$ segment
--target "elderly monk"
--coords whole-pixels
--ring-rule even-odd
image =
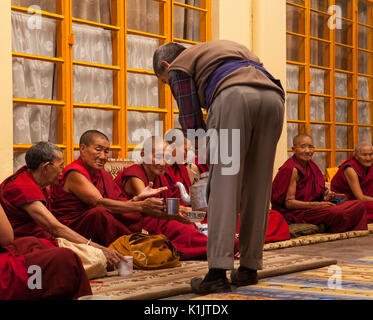
[[[86,244],[89,242],[93,246],[102,250],[107,259],[109,269],[111,269],[119,263],[124,257],[114,250],[105,247],[89,240],[57,220],[49,210],[49,197],[47,187],[56,183],[64,167],[64,161],[62,151],[50,142],[39,142],[30,148],[26,154],[26,165],[5,180],[0,186],[0,202],[4,209],[14,229],[15,237],[33,236],[53,240],[56,238],[63,238],[75,243]]]
[[[341,164],[337,172],[331,182],[331,189],[333,191],[345,194],[350,199],[356,199],[362,201],[367,210],[366,214],[368,223],[373,223],[373,166],[372,168],[373,160],[373,148],[372,144],[365,141],[358,144],[355,148],[354,156]]]
[[[130,198],[135,197],[139,194],[152,182],[154,187],[169,186],[168,181],[164,174],[167,166],[164,157],[164,152],[167,146],[161,138],[159,142],[156,141],[156,137],[150,137],[144,142],[144,146],[141,154],[144,161],[142,164],[135,164],[124,170],[116,177],[115,181],[122,189],[125,194]],[[181,259],[205,258],[206,254],[207,236],[197,230],[197,228],[186,219],[182,218],[184,212],[191,209],[180,206],[180,211],[179,221],[158,220],[153,218],[144,218],[144,227],[150,234],[164,234],[171,240],[173,244],[182,254]],[[167,198],[176,196],[169,187],[166,191],[162,192],[160,196]],[[185,224],[179,222],[184,222]]]
[[[316,164],[311,160],[314,153],[314,148],[313,139],[309,136],[305,134],[301,134],[294,137],[292,150],[294,154],[291,158],[286,161],[279,170],[273,182],[272,193],[272,208],[283,214],[288,223],[309,223],[317,225],[324,224],[327,232],[342,232],[350,230],[367,230],[367,224],[365,208],[359,200],[347,201],[337,204],[333,203],[339,195],[326,189],[324,177]]]
[[[170,129],[165,136],[165,141],[169,143],[172,157],[171,162],[166,169],[165,175],[168,181],[168,186],[174,197],[180,198],[182,205],[188,206],[189,204],[183,202],[181,198],[180,191],[176,185],[177,182],[181,182],[185,187],[186,190],[189,194],[189,189],[193,183],[199,180],[200,176],[200,171],[196,164],[194,164],[195,156],[190,142],[184,135],[181,129]]]
[[[144,225],[143,215],[163,218],[167,217],[163,211],[163,200],[153,197],[168,188],[166,187],[155,189],[148,187],[134,199],[129,199],[124,195],[119,187],[113,180],[110,174],[104,170],[104,166],[107,161],[110,148],[110,142],[106,135],[96,130],[89,130],[80,137],[80,155],[79,159],[66,166],[58,182],[51,189],[51,210],[58,220],[67,225],[80,234],[101,244],[108,246],[118,238],[136,232],[141,232]]]
[[[0,207],[0,300],[24,300],[47,299],[76,299],[81,296],[92,294],[90,285],[80,259],[71,250],[63,248],[57,248],[55,243],[44,239],[38,239],[34,237],[27,237],[14,239],[14,234],[10,223],[2,207]],[[30,277],[36,275],[32,268],[28,274],[30,266],[36,266],[40,267],[41,274],[40,283],[34,282]]]

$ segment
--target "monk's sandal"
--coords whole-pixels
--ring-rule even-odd
[[[240,267],[237,269],[232,270],[231,275],[231,281],[232,285],[239,286],[244,286],[253,285],[258,283],[258,279],[257,272],[256,270],[252,270],[244,267]]]

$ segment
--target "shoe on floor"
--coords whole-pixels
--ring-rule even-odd
[[[237,269],[232,270],[231,275],[231,281],[232,285],[239,286],[245,286],[257,284],[258,282],[257,270],[252,270],[244,267],[240,267]]]
[[[191,287],[193,292],[197,294],[207,294],[214,293],[227,292],[231,292],[231,288],[228,279],[225,277],[212,280],[206,280],[206,276],[204,279],[200,278],[193,278],[191,281]]]

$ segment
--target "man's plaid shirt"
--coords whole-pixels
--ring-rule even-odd
[[[206,129],[206,125],[203,119],[203,116],[199,99],[197,89],[193,80],[190,76],[185,73],[181,71],[170,71],[168,75],[169,84],[174,97],[178,105],[179,111],[179,121],[182,127],[183,131],[185,135],[188,129],[197,129],[201,128]]]

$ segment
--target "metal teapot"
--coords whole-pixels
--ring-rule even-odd
[[[209,173],[206,172],[201,174],[201,179],[190,187],[190,195],[188,195],[184,186],[181,182],[177,182],[176,185],[179,188],[182,199],[185,203],[191,204],[193,211],[207,211],[208,203],[207,204],[206,191]]]

